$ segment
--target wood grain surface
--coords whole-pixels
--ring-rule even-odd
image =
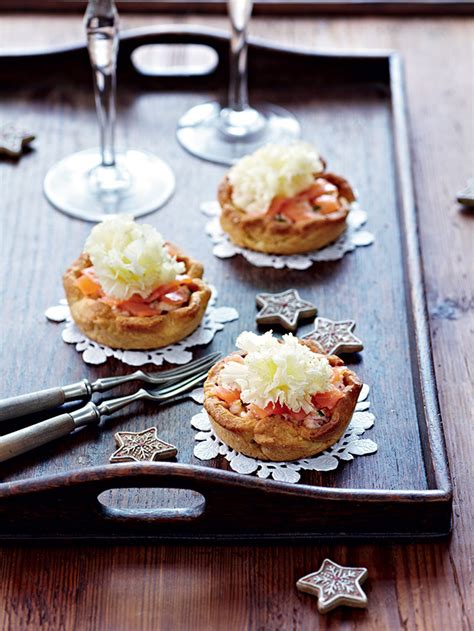
[[[257,15],[370,15],[472,15],[474,11],[474,3],[470,0],[359,0],[355,2],[351,0],[255,0],[253,12]],[[117,5],[120,12],[143,12],[172,14],[185,13],[225,14],[227,9],[227,0],[118,0]],[[86,4],[85,0],[0,0],[0,9],[11,11],[40,11],[79,12],[84,10]]]
[[[470,621],[470,554],[471,544],[469,486],[472,403],[472,378],[468,361],[473,346],[469,336],[472,319],[472,215],[459,209],[453,198],[472,172],[472,57],[469,46],[473,38],[473,21],[449,19],[437,20],[264,20],[254,19],[252,31],[272,39],[321,47],[397,47],[406,58],[411,113],[415,180],[437,376],[456,494],[455,527],[451,542],[442,544],[237,547],[165,547],[151,546],[109,547],[3,547],[0,552],[0,596],[4,605],[0,611],[0,628],[133,629],[308,629],[312,628],[417,629],[468,629]],[[323,618],[317,612],[315,602],[308,596],[296,594],[295,579],[317,568],[326,555],[340,563],[368,567],[369,577],[366,586],[370,604],[367,611],[336,611]],[[9,50],[14,44],[55,43],[81,37],[81,28],[74,19],[57,17],[0,17],[0,40]],[[49,222],[44,222],[41,234],[9,254],[36,260],[41,239],[46,237]],[[37,195],[26,188],[17,192],[19,205],[38,203]],[[144,18],[126,16],[125,26],[144,24]],[[34,310],[42,327],[39,308],[25,297],[25,308]],[[79,232],[73,239],[83,239],[84,226],[63,222]],[[51,261],[44,273],[57,274],[55,261]],[[57,254],[65,260],[70,253],[63,249]],[[48,371],[40,367],[38,371],[46,381]],[[33,275],[32,282],[41,282],[41,277]],[[13,238],[3,240],[6,248]],[[201,24],[212,20],[199,18]]]

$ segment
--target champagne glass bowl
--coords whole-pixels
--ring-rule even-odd
[[[52,167],[45,176],[44,189],[46,197],[58,210],[75,217],[90,221],[99,221],[112,214],[126,213],[136,217],[152,212],[165,204],[175,189],[175,180],[172,170],[163,160],[151,153],[133,149],[117,152],[115,146],[115,124],[116,64],[119,41],[119,24],[117,11],[113,0],[89,0],[84,19],[87,35],[88,50],[93,72],[95,99],[100,131],[100,148],[85,150],[66,157]]]
[[[182,146],[192,154],[209,161],[231,165],[245,155],[270,142],[286,143],[298,138],[300,134],[300,126],[293,114],[276,105],[264,104],[254,108],[249,104],[247,74],[247,31],[253,4],[252,0],[228,0],[228,10],[231,24],[230,77],[227,105],[223,106],[216,101],[197,105],[184,114],[178,122],[177,137]]]

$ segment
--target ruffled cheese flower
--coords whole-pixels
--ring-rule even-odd
[[[284,335],[281,341],[273,337],[271,331],[259,336],[250,332],[242,332],[237,339],[236,346],[247,353],[242,363],[230,360],[223,366],[219,377],[220,385],[232,389],[240,390],[241,400],[245,403],[252,403],[263,409],[270,403],[279,403],[288,407],[295,412],[302,410],[306,412],[312,411],[311,397],[316,393],[330,390],[332,370],[326,357],[315,354],[307,347],[299,343],[298,339],[291,334]]]
[[[132,216],[112,216],[94,227],[86,241],[84,251],[89,255],[102,288],[106,294],[121,300],[128,300],[134,293],[146,298],[157,286],[171,281],[185,271],[185,265],[170,254],[164,246],[165,243],[161,235],[152,225],[134,223]]]
[[[268,210],[274,198],[280,196],[287,198],[294,196],[310,187],[314,180],[314,175],[323,171],[323,164],[318,153],[309,143],[297,142],[288,145],[282,145],[270,144],[243,158],[229,170],[229,179],[232,186],[232,200],[236,206],[247,212],[263,214]]]

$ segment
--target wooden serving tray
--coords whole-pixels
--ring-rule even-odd
[[[355,2],[351,0],[256,0],[254,4],[253,15],[342,15],[346,17],[352,15],[410,15],[420,15],[424,16],[435,15],[472,15],[474,11],[474,3],[470,0],[359,0]],[[184,13],[227,14],[227,0],[119,0],[117,4],[120,14],[128,12],[177,14]],[[32,12],[59,11],[63,12],[82,12],[84,8],[84,0],[1,0],[1,11],[16,11],[20,10]]]
[[[196,354],[218,349],[227,354],[241,329],[255,330],[255,293],[294,287],[318,305],[320,315],[334,319],[354,318],[366,350],[348,359],[371,390],[371,410],[378,420],[367,435],[378,443],[377,454],[358,458],[327,473],[306,472],[297,486],[233,473],[223,458],[204,463],[193,457],[194,435],[189,419],[199,409],[192,401],[161,409],[145,403],[105,421],[102,428],[86,428],[58,442],[0,465],[0,537],[4,539],[82,539],[239,540],[439,537],[449,533],[451,520],[451,488],[432,364],[411,175],[406,112],[401,61],[395,53],[326,53],[288,49],[252,40],[250,50],[251,101],[265,100],[285,106],[299,117],[305,138],[316,144],[334,172],[344,174],[358,189],[361,206],[369,212],[368,228],[376,235],[375,243],[336,262],[316,264],[306,272],[255,268],[242,258],[216,259],[204,230],[206,219],[199,211],[199,202],[213,198],[225,168],[190,157],[174,140],[177,118],[191,106],[226,94],[229,37],[223,32],[171,26],[123,33],[119,58],[118,144],[154,150],[168,161],[177,175],[177,190],[169,205],[146,219],[205,264],[206,276],[219,290],[219,305],[237,306],[241,316]],[[130,370],[113,359],[99,368],[87,367],[73,347],[61,342],[60,326],[44,322],[43,311],[62,297],[61,274],[80,251],[91,226],[52,210],[41,194],[46,169],[65,155],[96,145],[98,134],[87,54],[83,46],[39,53],[0,56],[1,119],[16,119],[38,133],[37,148],[19,161],[0,163],[0,202],[6,238],[2,250],[4,396]],[[133,67],[132,52],[143,44],[200,44],[214,48],[218,56],[217,66],[209,75],[176,75],[168,69],[160,76],[144,76]],[[143,429],[156,424],[161,438],[178,446],[178,462],[108,465],[116,431]]]

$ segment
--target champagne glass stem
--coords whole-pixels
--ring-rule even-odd
[[[247,35],[248,25],[253,5],[253,0],[228,0],[228,9],[231,25],[230,69],[229,93],[228,98],[229,102],[228,106],[230,110],[241,112],[248,108],[247,53],[248,48],[247,39]]]
[[[93,71],[95,99],[98,119],[100,128],[100,144],[102,163],[103,167],[115,167],[115,123],[116,111],[115,107],[116,85],[116,65],[119,37],[118,15],[113,0],[90,0],[85,15],[88,49]]]
[[[96,105],[100,128],[100,145],[102,161],[102,166],[115,166],[115,73],[112,75],[104,75],[100,71],[96,71],[97,77],[95,81],[95,93]]]
[[[228,165],[235,164],[238,160],[270,142],[284,144],[295,140],[300,134],[300,127],[294,116],[281,107],[265,103],[261,103],[252,107],[249,102],[248,93],[248,49],[247,32],[253,5],[252,0],[226,0],[231,27],[228,97],[226,106],[222,107],[221,100],[194,106],[179,119],[177,137],[182,146],[192,154],[210,161]],[[258,103],[258,93],[256,97]]]

